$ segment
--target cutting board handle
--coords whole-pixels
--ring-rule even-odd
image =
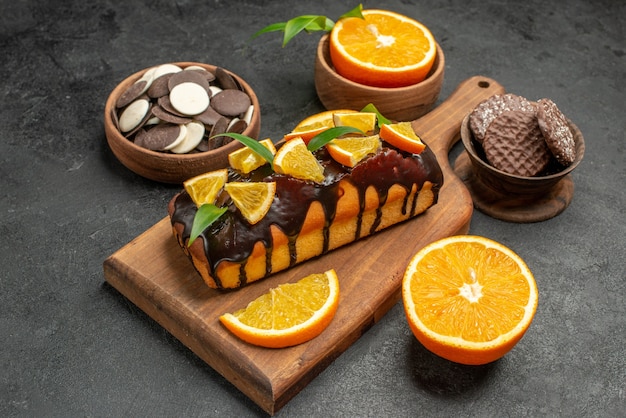
[[[449,166],[447,157],[450,149],[460,138],[460,126],[464,117],[470,112],[482,101],[496,94],[503,94],[505,90],[499,83],[492,79],[482,76],[474,76],[460,83],[450,96],[432,111],[418,119],[412,122],[413,129],[431,148],[437,156],[441,165]]]

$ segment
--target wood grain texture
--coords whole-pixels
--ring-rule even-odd
[[[544,221],[552,218],[563,212],[572,201],[574,192],[574,184],[571,174],[566,175],[546,192],[534,195],[519,195],[501,192],[483,182],[480,177],[476,176],[467,152],[462,152],[456,160],[454,166],[455,173],[464,183],[472,196],[475,207],[482,212],[494,218],[505,221],[519,223],[528,223]]]
[[[504,92],[497,82],[484,77],[472,77],[459,85],[450,97],[432,112],[413,122],[415,130],[434,151],[444,172],[445,184],[439,195],[439,202],[424,214],[371,236],[236,291],[224,292],[208,288],[179,247],[172,234],[169,218],[165,218],[106,259],[104,263],[104,276],[109,283],[171,333],[272,416],[375,323],[399,300],[402,277],[409,260],[422,247],[435,240],[451,235],[468,232],[473,206],[471,197],[463,183],[453,172],[448,162],[448,151],[459,138],[459,129],[462,119],[476,104],[494,94]],[[246,344],[230,334],[219,322],[218,316],[245,306],[252,300],[278,284],[297,280],[308,274],[325,271],[331,267],[337,271],[341,288],[340,304],[333,322],[319,337],[298,346],[284,349],[267,349]]]

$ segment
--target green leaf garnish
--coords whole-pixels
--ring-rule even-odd
[[[269,25],[255,33],[252,37],[255,38],[261,35],[261,34],[273,32],[278,31],[284,31],[286,26],[287,22],[278,22],[280,23],[276,23]]]
[[[272,32],[280,31],[284,32],[282,47],[285,47],[290,40],[302,31],[309,33],[319,31],[330,32],[336,23],[334,21],[325,16],[319,15],[303,15],[291,19],[286,22],[280,22],[269,25],[255,33],[252,37],[255,38],[262,34]],[[360,4],[350,11],[342,15],[339,19],[351,17],[358,17],[363,19],[362,10],[362,4]]]
[[[334,139],[342,135],[349,133],[359,133],[363,134],[362,130],[349,126],[341,126],[337,127],[330,128],[318,134],[311,139],[307,145],[307,149],[312,152],[317,150],[325,145]]]
[[[342,15],[339,19],[347,18],[352,17],[357,17],[363,19],[364,19],[362,12],[363,8],[362,4],[359,4],[358,6],[346,13]]]
[[[273,170],[273,162],[274,156],[271,151],[254,139],[245,135],[240,134],[236,133],[223,133],[215,136],[214,137],[224,136],[232,138],[239,141],[251,149],[258,154],[268,162]]]
[[[334,26],[334,22],[328,19],[324,16],[312,15],[307,15],[294,18],[287,21],[284,30],[283,47],[296,35],[304,30],[309,33],[316,31],[328,31]]]
[[[372,103],[370,103],[364,107],[360,112],[364,112],[375,113],[377,116],[377,124],[379,128],[383,125],[386,124],[391,124],[392,122],[388,119],[384,117]]]
[[[194,218],[190,235],[189,240],[187,245],[190,246],[201,233],[214,222],[222,216],[227,210],[227,208],[219,208],[213,204],[203,204],[198,209]]]

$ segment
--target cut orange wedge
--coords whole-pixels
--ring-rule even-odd
[[[268,163],[264,158],[248,147],[243,147],[233,152],[228,155],[229,165],[233,168],[246,174]],[[276,154],[276,149],[271,139],[267,138],[258,142],[269,150],[272,154]]]
[[[411,153],[418,154],[424,150],[426,146],[414,131],[410,122],[401,122],[399,123],[382,125],[380,129],[380,137],[381,139],[398,148]]]
[[[219,317],[222,324],[237,337],[251,344],[271,348],[279,348],[297,345],[313,339],[323,332],[333,319],[339,303],[339,283],[335,270],[330,270],[323,273],[310,275],[295,283],[286,283],[274,288],[248,304],[248,306],[233,313],[227,313]]]
[[[339,74],[348,79],[368,86],[385,87],[400,87],[415,84],[425,79],[431,69],[436,57],[436,42],[430,30],[420,23],[403,15],[389,11],[369,9],[362,11],[364,19],[356,17],[341,19],[336,22],[330,34],[330,54],[332,63]]]
[[[358,129],[366,134],[374,131],[376,127],[377,117],[375,113],[365,112],[352,112],[348,113],[340,112],[335,112],[333,115],[334,126],[350,126]]]
[[[334,126],[333,115],[336,112],[350,113],[355,111],[349,110],[332,110],[330,111],[325,111],[309,116],[297,124],[293,131],[283,136],[283,140],[288,141],[298,137],[302,138],[306,145],[311,139],[320,133]]]
[[[331,157],[336,161],[345,166],[353,167],[370,154],[374,154],[381,148],[381,143],[378,135],[374,135],[370,136],[352,137],[337,138],[326,145],[326,147]]]
[[[285,134],[283,138],[286,142],[296,138],[301,138],[307,145],[312,138],[328,129],[333,126],[328,126],[324,124],[313,124],[311,125],[305,125],[300,127],[296,127],[291,133]]]
[[[299,179],[308,180],[320,183],[324,180],[324,169],[312,153],[308,150],[306,145],[302,138],[296,138],[286,142],[283,146],[279,148],[274,158],[274,168],[277,173],[289,175]]]
[[[454,236],[439,240],[425,247],[414,256],[407,267],[402,284],[402,298],[409,325],[417,339],[428,349],[439,356],[454,362],[471,365],[487,364],[503,357],[521,339],[533,319],[538,303],[538,291],[533,275],[522,259],[510,249],[495,241],[479,236]]]
[[[224,188],[228,193],[232,199],[235,205],[250,224],[255,224],[261,220],[268,212],[274,199],[276,188],[276,182],[231,182],[225,184]]]
[[[186,180],[183,184],[184,188],[190,196],[194,203],[199,207],[204,204],[211,204],[215,202],[217,195],[228,179],[228,169],[221,169],[202,174]]]
[[[334,127],[333,116],[334,113],[352,113],[356,112],[355,110],[343,109],[338,109],[336,110],[329,110],[317,113],[309,116],[304,119],[297,124],[293,131],[298,130],[303,131],[305,127],[318,126]]]

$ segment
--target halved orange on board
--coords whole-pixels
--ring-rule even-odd
[[[271,348],[279,348],[297,345],[313,339],[324,331],[333,319],[339,303],[339,282],[334,269],[322,273],[309,275],[295,283],[284,283],[264,294],[248,304],[246,308],[241,309],[233,313],[227,313],[219,317],[222,324],[237,337],[251,344]]]
[[[348,79],[364,85],[379,87],[400,87],[415,84],[425,79],[433,65],[436,57],[436,42],[430,30],[422,24],[406,16],[390,11],[371,9],[362,10],[364,19],[354,17],[341,19],[336,22],[330,34],[330,54],[333,65],[339,74]]]
[[[514,347],[527,330],[535,314],[538,302],[538,291],[533,275],[523,260],[510,249],[499,243],[484,237],[462,235],[442,239],[429,244],[417,253],[410,262],[403,277],[402,296],[405,313],[410,327],[416,337],[427,349],[441,357],[457,363],[475,365],[490,363],[502,357]]]

